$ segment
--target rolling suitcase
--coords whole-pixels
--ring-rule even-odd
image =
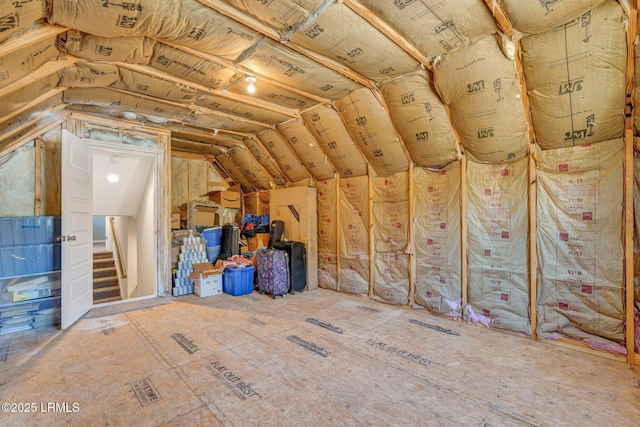
[[[235,224],[225,225],[222,228],[220,246],[221,244],[220,252],[217,259],[225,260],[231,256],[240,254],[239,242],[240,230],[239,226]]]
[[[305,243],[296,241],[281,241],[274,244],[274,249],[282,250],[286,251],[289,257],[289,280],[290,278],[289,289],[290,293],[302,292],[306,286],[306,247]]]
[[[270,232],[268,244],[268,248],[273,248],[274,244],[281,241],[282,236],[284,232],[284,221],[280,220],[273,220],[270,227]]]
[[[262,294],[267,293],[271,294],[273,298],[280,295],[284,296],[289,290],[289,270],[288,265],[289,263],[287,251],[272,249],[260,249],[257,254],[257,275],[258,289]]]

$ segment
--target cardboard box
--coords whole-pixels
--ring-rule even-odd
[[[225,191],[213,191],[206,194],[205,196],[209,198],[209,200],[219,204],[223,207],[230,208],[234,208],[241,209],[241,200],[240,185],[236,185],[231,187]]]
[[[188,277],[194,281],[194,293],[202,298],[222,294],[223,277],[222,274],[224,270],[217,269],[210,263],[200,263],[192,265],[194,270]]]
[[[217,208],[213,207],[203,206],[198,206],[196,205],[193,212],[193,219],[194,225],[201,225],[212,226],[216,225],[216,216]],[[185,203],[180,206],[180,218],[184,221],[188,221],[188,215],[187,208],[189,204]]]
[[[313,187],[294,187],[290,188],[270,190],[270,220],[281,220],[285,223],[283,238],[285,240],[305,242],[307,251],[307,285],[306,290],[312,290],[318,288],[318,240],[317,205],[317,189]]]
[[[180,213],[171,213],[171,229],[173,230],[180,229],[180,225],[181,215]]]

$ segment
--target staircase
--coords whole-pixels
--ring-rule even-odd
[[[122,299],[114,260],[112,252],[93,252],[93,303],[98,304]]]

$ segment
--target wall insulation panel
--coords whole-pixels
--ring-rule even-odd
[[[113,3],[56,1],[52,4],[49,23],[73,28],[102,37],[135,36],[147,36],[184,45],[233,61],[243,52],[252,46],[260,38],[259,33],[214,11],[210,8],[197,2],[168,2],[152,0],[141,0],[130,10],[124,11],[122,5]]]
[[[465,320],[481,323],[503,329],[531,334],[529,314],[529,275],[528,250],[529,246],[528,189],[528,157],[508,163],[496,164],[485,164],[469,161],[467,171],[467,225],[468,293],[468,304],[465,308]]]
[[[2,168],[2,174],[0,174],[0,190],[4,202],[0,204],[0,217],[7,216],[29,216],[34,215],[35,189],[35,183],[33,177],[35,174],[35,149],[32,141],[14,151],[7,156],[3,157],[0,164]],[[19,179],[16,177],[28,177],[32,179]],[[11,201],[9,204],[5,201]]]
[[[0,117],[8,116],[21,108],[47,93],[56,89],[62,76],[62,72],[57,72],[32,82],[28,85],[20,88],[2,97],[2,101],[0,104]]]
[[[195,104],[206,108],[224,113],[242,117],[243,118],[273,125],[289,119],[288,116],[259,107],[251,106],[235,100],[215,95],[202,95],[196,100]]]
[[[272,40],[265,38],[247,57],[239,61],[241,65],[253,71],[262,76],[270,77],[281,82],[285,82],[289,86],[325,99],[336,100],[357,89],[363,87],[357,83],[326,67]]]
[[[634,223],[635,227],[634,244],[634,280],[635,322],[635,349],[636,353],[640,353],[640,158],[633,158],[634,188],[633,192],[634,204]],[[636,137],[634,144],[638,142]]]
[[[544,149],[559,148],[604,141],[622,137],[624,128],[625,88],[625,79],[627,55],[626,36],[627,15],[616,1],[608,1],[603,5],[556,29],[537,35],[524,37],[521,41],[523,63],[537,143]]]
[[[430,83],[430,77],[425,69],[419,72],[408,75],[383,83],[382,92],[389,107],[393,123],[400,133],[414,162],[420,166],[436,168],[440,168],[455,160],[459,159],[461,154],[452,128],[450,120],[444,105]]]
[[[243,173],[240,167],[233,161],[232,157],[227,154],[223,154],[216,156],[216,159],[224,169],[235,182],[241,184],[243,192],[249,192],[253,191],[253,187],[251,182]]]
[[[302,116],[305,124],[312,133],[341,177],[346,178],[354,176],[362,176],[367,174],[367,165],[360,151],[359,151],[340,116],[337,111],[330,107],[321,104],[302,113]]]
[[[149,64],[154,53],[154,48],[157,43],[156,41],[143,37],[100,37],[74,30],[69,30],[64,44],[65,50],[70,54],[87,60],[104,61],[111,61],[145,65]],[[161,61],[170,64],[175,62],[168,59],[180,50],[163,45],[166,52],[159,55],[170,54]],[[179,67],[178,69],[191,67]],[[192,54],[191,58],[196,58]],[[171,71],[170,74],[176,74]]]
[[[255,91],[250,97],[261,100],[268,104],[273,104],[290,109],[300,109],[310,107],[317,104],[317,101],[292,90],[289,90],[282,86],[270,83],[265,80],[258,79],[258,81],[255,85]],[[228,89],[230,93],[243,97],[247,95],[249,83],[245,80],[244,75],[236,75],[237,78]]]
[[[368,177],[358,177],[340,179],[339,209],[340,215],[340,266],[338,290],[350,293],[368,295],[370,278],[369,269],[369,240]]]
[[[179,85],[172,81],[166,80],[121,67],[119,69],[120,79],[111,85],[112,88],[124,90],[129,92],[142,94],[148,96],[178,103],[191,104],[199,94],[197,90],[183,84]]]
[[[389,176],[408,169],[408,161],[400,141],[384,108],[369,89],[360,89],[336,102],[337,107],[345,121],[346,125],[354,140],[359,146],[378,176]]]
[[[498,29],[489,9],[481,2],[474,0],[431,0],[382,2],[378,0],[359,0],[390,23],[405,37],[409,40],[427,57],[431,57],[458,49],[486,35],[496,33]]]
[[[337,200],[336,183],[335,179],[319,181],[316,183],[318,199],[318,285],[323,288],[338,290],[337,264],[337,215],[336,206]]]
[[[261,143],[253,138],[245,138],[243,141],[245,145],[253,155],[255,159],[259,162],[273,179],[278,186],[283,186],[288,182],[268,152]]]
[[[409,303],[409,257],[407,253],[409,224],[409,172],[400,172],[391,176],[385,177],[374,177],[373,182],[373,221],[374,251],[375,255],[373,282],[373,298],[388,302],[405,305]]]
[[[469,46],[454,52],[443,55],[441,60],[434,65],[435,84],[445,103],[450,106],[454,126],[460,134],[461,142],[470,156],[479,161],[488,162],[499,162],[521,157],[527,153],[529,140],[528,129],[520,93],[519,80],[513,60],[506,57],[498,44],[497,35],[492,35],[481,39]]]
[[[267,190],[271,188],[271,185],[269,179],[256,160],[246,148],[242,147],[235,147],[227,150],[227,152],[232,158],[234,162],[241,170],[243,174],[248,180],[252,182],[254,187],[258,190]]]
[[[419,63],[407,53],[383,34],[370,25],[367,21],[341,2],[334,2],[318,14],[314,15],[315,19],[307,24],[304,28],[293,33],[289,38],[292,42],[339,62],[365,76],[374,80],[379,80],[385,77],[401,75],[418,69]]]
[[[414,240],[415,254],[414,258],[416,263],[414,300],[416,304],[425,308],[431,312],[458,318],[462,316],[461,283],[461,202],[460,192],[461,184],[461,163],[457,161],[438,171],[429,170],[418,167],[414,168]]]
[[[536,152],[538,177],[537,239],[539,272],[538,299],[538,336],[542,338],[555,338],[561,336],[583,340],[593,346],[624,342],[623,314],[624,287],[623,282],[622,214],[623,194],[623,140],[617,139],[601,143],[554,150]]]
[[[14,51],[6,55],[0,57],[0,87],[4,87],[18,80],[37,69],[47,62],[57,57],[60,53],[55,44],[57,39],[54,35],[26,47],[18,51]]]
[[[289,181],[294,182],[309,178],[304,168],[292,152],[291,149],[281,135],[276,130],[268,130],[259,134],[258,137],[264,146],[269,152],[273,158],[278,164],[283,173]]]
[[[584,0],[540,1],[504,0],[498,0],[510,21],[517,30],[523,33],[536,34],[551,30],[573,19],[577,18],[591,8],[603,3],[606,0]]]
[[[39,214],[47,216],[61,216],[62,190],[62,125],[53,128],[42,135],[41,160],[40,190],[41,206]]]
[[[284,136],[302,163],[314,178],[320,180],[333,178],[335,174],[334,168],[320,148],[312,133],[307,129],[301,121],[294,120],[277,126],[277,130]]]
[[[120,68],[111,64],[84,62],[79,62],[75,64],[64,68],[62,77],[59,84],[64,87],[75,87],[79,88],[96,87],[108,87],[118,82],[120,78]]]
[[[46,16],[48,6],[46,0],[35,0],[26,2],[5,1],[0,6],[0,15],[7,24],[3,25],[3,30],[0,34],[0,43],[12,35],[22,29],[27,27],[34,22]]]
[[[237,9],[245,12],[250,15],[264,25],[276,31],[282,36],[293,28],[297,27],[303,22],[322,4],[324,0],[272,0],[268,1],[236,0],[222,0],[222,2],[230,5]]]

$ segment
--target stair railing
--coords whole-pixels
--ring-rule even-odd
[[[110,217],[109,219],[111,234],[113,238],[118,265],[118,269],[120,273],[122,279],[126,279],[127,277],[126,271],[123,263],[122,258],[121,252],[116,233],[115,226],[115,217]]]

